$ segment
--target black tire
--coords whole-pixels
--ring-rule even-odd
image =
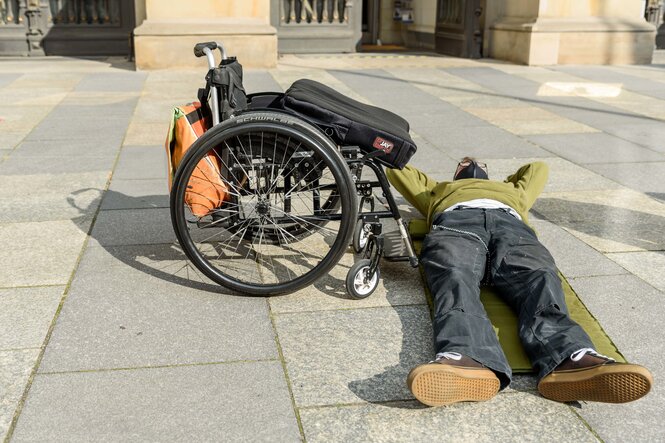
[[[347,291],[352,298],[357,299],[363,299],[370,296],[378,286],[380,279],[380,271],[378,267],[372,276],[366,275],[369,271],[371,263],[370,259],[361,259],[352,266],[347,273],[346,282]]]
[[[359,219],[356,224],[356,228],[355,226],[354,231],[352,242],[352,245],[355,252],[359,253],[363,251],[367,243],[368,239],[368,234],[364,230],[365,222],[361,219]]]
[[[226,121],[208,131],[190,147],[176,173],[170,201],[172,222],[177,238],[189,259],[208,277],[217,283],[235,291],[250,295],[272,295],[293,292],[312,283],[336,265],[350,242],[358,209],[357,198],[349,170],[334,144],[318,129],[298,118],[275,112],[250,112]],[[210,154],[214,155],[228,172],[219,174],[216,180],[222,180],[228,191],[227,199],[213,210],[214,215],[195,216],[185,198],[190,180],[200,161]]]

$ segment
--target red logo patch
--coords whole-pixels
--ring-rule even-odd
[[[394,144],[380,137],[376,137],[373,143],[373,147],[377,149],[381,150],[388,154],[393,150]]]

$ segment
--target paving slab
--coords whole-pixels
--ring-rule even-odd
[[[102,115],[98,116],[82,117],[74,120],[70,117],[56,118],[52,118],[48,117],[41,121],[35,128],[25,139],[29,140],[73,140],[100,139],[110,142],[119,143],[123,138],[128,126],[129,122],[128,118],[106,118]]]
[[[663,349],[663,345],[654,331],[658,331],[659,326],[662,322],[661,312],[665,305],[665,299],[663,293],[636,276],[630,275],[612,275],[610,276],[584,277],[571,279],[570,283],[593,314],[603,326],[606,331],[622,352],[626,354],[629,359],[632,354],[651,348],[655,350]]]
[[[46,286],[43,287],[0,289],[0,350],[27,348],[39,348],[43,345],[44,340],[60,302],[65,286]]]
[[[73,220],[73,224],[82,223],[82,228],[87,229],[85,219],[89,219],[95,212],[101,197],[101,190],[105,188],[110,174],[106,172],[80,172],[76,173],[23,175],[15,174],[0,174],[0,222],[8,223],[25,222],[33,222],[51,220]],[[11,157],[0,165],[0,171],[6,171],[14,166]]]
[[[479,107],[475,108],[469,107],[464,107],[465,111],[512,133],[517,135],[538,134],[551,134],[582,133],[597,132],[598,130],[574,121],[564,118],[552,113],[534,106],[522,106],[513,107],[505,107],[497,108]]]
[[[53,140],[23,141],[12,151],[12,156],[17,157],[28,157],[32,158],[45,157],[57,157],[66,158],[70,161],[74,161],[72,157],[78,159],[86,157],[116,157],[120,147],[120,143],[105,139],[89,139],[85,140]],[[28,169],[25,173],[29,173]]]
[[[40,372],[51,372],[153,366],[245,360],[272,359],[277,357],[274,335],[268,313],[267,303],[264,298],[244,297],[223,294],[221,288],[215,288],[216,292],[209,291],[210,286],[194,283],[180,285],[146,270],[123,263],[111,256],[93,256],[94,264],[85,264],[89,259],[87,255],[81,260],[81,267],[71,285],[66,302],[61,311],[40,367]]]
[[[129,146],[153,146],[163,144],[169,130],[170,116],[167,115],[165,118],[158,122],[149,122],[137,120],[132,121],[129,126],[124,140],[122,145]]]
[[[245,69],[243,75],[243,84],[248,94],[259,92],[270,92],[272,91],[279,92],[283,91],[280,86],[270,74],[269,72],[262,70]]]
[[[166,182],[167,174],[167,161],[165,148],[161,146],[152,145],[154,146],[124,146],[120,154],[114,173],[114,179],[164,179]],[[166,132],[163,133],[165,138]]]
[[[633,189],[647,193],[665,193],[665,181],[661,180],[654,180],[655,177],[663,177],[665,173],[665,161],[649,161],[646,159],[635,162],[617,163],[608,163],[588,165],[589,169],[593,170],[599,174]]]
[[[653,373],[655,382],[650,393],[645,397],[633,403],[622,405],[596,404],[592,403],[583,404],[578,412],[605,442],[623,442],[628,432],[632,441],[645,442],[659,441],[662,436],[662,426],[660,418],[660,412],[665,401],[665,386],[659,382],[665,375],[665,366],[662,359],[665,347],[658,333],[662,323],[662,313],[665,308],[665,299],[662,292],[657,290],[642,280],[632,275],[621,276],[592,277],[575,279],[571,281],[573,287],[629,361],[644,365]]]
[[[191,287],[204,291],[213,293],[230,294],[231,291],[213,282],[205,276],[189,262],[178,243],[167,244],[109,246],[89,245],[84,254],[85,259],[80,262],[77,271],[79,273],[95,273],[104,268],[115,266],[127,266],[179,286]]]
[[[503,393],[488,402],[474,403],[463,403],[441,408],[426,408],[414,402],[336,407],[300,409],[300,414],[306,440],[310,442],[338,442],[361,441],[386,442],[429,442],[444,439],[448,441],[499,442],[561,442],[563,432],[567,440],[583,442],[599,442],[594,435],[568,406],[543,399],[528,393]]]
[[[618,72],[611,68],[596,66],[557,66],[552,69],[599,82],[608,83],[620,83],[623,88],[638,92],[645,95],[663,100],[665,100],[665,85],[664,83],[629,75],[626,71]]]
[[[405,383],[406,377],[412,367],[433,359],[431,320],[428,307],[419,305],[387,308],[375,308],[327,311],[275,315],[274,319],[282,350],[291,382],[295,401],[298,406],[329,405],[367,401],[405,400],[413,398]]]
[[[7,435],[17,407],[39,355],[41,349],[24,349],[22,350],[0,351],[0,385],[2,388],[0,391],[0,437],[4,442]]]
[[[631,273],[639,277],[651,285],[660,290],[665,292],[665,276],[662,271],[665,269],[665,252],[661,251],[655,251],[651,252],[641,252],[621,253],[607,254],[607,257],[620,265]]]
[[[21,77],[21,74],[15,73],[0,73],[0,88],[5,87],[5,86],[10,84],[16,80]]]
[[[125,73],[96,73],[86,75],[75,87],[75,91],[94,91],[115,92],[140,91],[147,76],[147,73],[141,72],[127,72]]]
[[[28,132],[0,132],[0,149],[7,149],[11,150],[16,146],[24,139]]]
[[[665,238],[660,234],[665,218],[665,205],[641,193],[628,189],[624,189],[550,193],[538,199],[532,209],[544,218],[566,229],[574,235],[601,252],[621,252],[651,250],[662,250],[665,246]]]
[[[665,157],[660,153],[640,146],[617,137],[604,133],[594,133],[592,134],[527,135],[526,138],[553,153],[575,163],[582,164],[639,162],[664,161]]]
[[[101,206],[101,210],[112,209],[131,209],[154,208],[169,208],[169,195],[168,186],[165,179],[132,180],[114,179],[109,188],[105,193]]]
[[[434,127],[427,128],[423,127],[418,128],[418,134],[453,158],[462,158],[466,155],[483,159],[511,158],[520,157],[524,158],[535,157],[546,157],[551,155],[540,147],[502,129],[492,126],[479,126],[471,129],[467,128],[444,130]]]
[[[345,287],[345,278],[350,267],[354,262],[354,254],[350,252],[343,256],[342,260],[326,275],[312,285],[294,293],[269,299],[272,314],[279,314],[293,312],[313,311],[343,309],[353,309],[383,306],[387,307],[405,305],[426,304],[425,293],[421,286],[413,284],[420,281],[419,271],[410,267],[407,262],[393,262],[383,261],[380,268],[381,278],[379,285],[371,296],[361,300],[350,299]]]
[[[620,189],[620,185],[589,170],[564,159],[553,156],[548,153],[546,157],[542,157],[505,159],[493,159],[487,161],[489,173],[491,179],[504,179],[510,175],[514,174],[522,165],[536,161],[543,161],[549,166],[549,178],[544,190],[544,193],[570,191],[597,190]],[[454,170],[449,174],[452,176]]]
[[[174,243],[176,238],[171,223],[169,208],[152,208],[150,209],[134,209],[106,210],[99,213],[91,234],[92,245],[97,244],[104,246],[153,244],[157,243],[166,244]]]
[[[57,174],[88,173],[96,171],[103,171],[107,173],[111,171],[116,158],[116,155],[99,156],[95,157],[91,156],[86,156],[78,158],[56,156],[56,157],[43,156],[35,157],[10,155],[0,166],[0,174],[5,175],[25,175],[27,171],[31,174]]]
[[[531,224],[537,232],[539,240],[545,245],[552,254],[560,271],[568,278],[605,275],[626,274],[626,270],[565,230],[550,222],[539,220],[531,220]]]
[[[52,112],[48,117],[55,118],[81,118],[85,117],[116,118],[124,118],[131,117],[132,113],[136,106],[139,99],[138,93],[79,92],[72,92],[67,95]]]
[[[136,370],[40,375],[36,377],[11,441],[87,442],[92,441],[242,441],[297,442],[301,439],[280,362],[275,361],[144,369]]]
[[[627,124],[624,122],[603,128],[604,131],[616,136],[646,147],[661,153],[665,153],[665,147],[662,142],[665,135],[665,126],[662,121],[650,121],[646,122],[642,121],[634,124]]]
[[[0,287],[48,285],[60,285],[67,284],[73,271],[86,236],[88,220],[79,226],[69,220],[0,224],[0,242],[3,246],[3,271],[0,275]]]

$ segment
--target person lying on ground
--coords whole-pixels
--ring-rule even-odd
[[[415,398],[426,405],[437,406],[463,401],[480,401],[490,399],[511,383],[512,372],[480,299],[480,284],[491,285],[496,292],[517,314],[519,337],[538,377],[538,390],[544,397],[561,402],[586,401],[621,403],[639,399],[648,393],[653,382],[652,374],[645,368],[635,364],[619,363],[598,353],[586,332],[570,318],[554,259],[528,224],[528,212],[545,186],[548,176],[548,166],[541,161],[525,165],[503,182],[489,180],[486,165],[466,156],[459,164],[452,181],[439,183],[408,164],[403,170],[387,169],[388,178],[398,191],[426,217],[431,228],[422,245],[421,260],[427,283],[434,300],[434,326],[435,361],[415,367],[408,376],[407,383]]]

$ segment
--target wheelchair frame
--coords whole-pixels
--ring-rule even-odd
[[[406,261],[415,268],[418,264],[411,240],[401,216],[382,165],[377,158],[383,151],[377,150],[363,154],[359,146],[338,146],[330,137],[326,130],[318,126],[315,121],[309,121],[285,109],[273,106],[285,94],[276,92],[261,92],[246,95],[248,104],[247,109],[234,114],[229,120],[247,115],[257,117],[264,111],[266,116],[283,115],[286,122],[303,122],[297,130],[308,132],[307,127],[312,127],[319,132],[318,137],[323,141],[328,140],[327,146],[323,143],[323,156],[330,154],[331,158],[341,158],[349,172],[352,182],[341,185],[336,181],[331,184],[320,185],[317,178],[316,187],[311,187],[314,215],[297,217],[299,222],[321,225],[348,217],[335,209],[346,196],[339,190],[340,186],[355,194],[347,205],[352,217],[356,220],[352,235],[352,247],[362,256],[350,269],[346,278],[346,288],[351,297],[358,299],[367,297],[377,288],[380,275],[379,267],[381,258],[391,261]],[[211,113],[213,126],[190,149],[177,170],[171,197],[171,212],[174,229],[180,243],[190,260],[205,274],[218,283],[230,288],[249,295],[272,295],[285,291],[275,290],[270,285],[234,284],[226,279],[220,279],[201,255],[192,249],[196,247],[189,233],[189,228],[184,228],[185,218],[181,210],[184,203],[184,194],[195,168],[192,162],[200,160],[205,144],[202,140],[210,133],[215,133],[219,139],[228,129],[219,125],[225,122],[220,115],[219,93],[215,86],[211,84],[207,106]],[[386,255],[386,242],[381,219],[392,218],[397,224],[404,253],[400,255]],[[209,73],[217,67],[213,51],[218,48],[223,60],[227,60],[226,52],[221,44],[213,42],[196,44],[194,52],[197,57],[207,57]],[[287,217],[291,210],[291,189],[282,196],[283,209],[279,209]],[[341,254],[329,252],[307,275],[321,265],[326,271],[337,263],[326,262],[330,254],[341,257]],[[362,173],[368,167],[374,174],[377,180],[362,180]],[[322,190],[331,192],[323,205],[329,205],[322,210],[320,200]],[[281,230],[274,218],[270,218],[270,222],[274,224],[279,245],[282,246],[279,236]],[[286,190],[290,181],[290,176],[284,174],[282,190]],[[385,204],[374,193],[377,188],[381,189]],[[331,145],[336,147],[336,153],[324,153]],[[375,210],[375,200],[385,207],[383,210]],[[283,164],[290,144],[287,141],[282,160]],[[349,239],[351,232],[340,232],[341,237]],[[239,200],[235,210],[238,214],[243,209]],[[240,198],[242,187],[236,182],[238,189],[234,189]],[[270,122],[273,127],[279,123],[273,118]],[[252,131],[246,133],[251,143]],[[270,190],[267,205],[270,211]],[[243,232],[239,241],[244,241],[245,232]],[[366,204],[370,207],[370,211],[364,211]],[[253,152],[249,162],[253,166]],[[319,168],[319,161],[312,169]],[[277,135],[275,135],[275,147],[277,147]],[[277,160],[272,158],[273,168]],[[277,181],[277,176],[271,175],[270,177]],[[261,132],[261,143],[263,144],[263,132]],[[274,184],[271,191],[277,192]],[[214,145],[213,140],[205,142]],[[228,151],[233,150],[227,143]],[[295,287],[286,292],[301,288]],[[214,219],[209,225],[217,223]],[[287,232],[287,236],[296,231]],[[210,151],[217,150],[214,146]],[[311,170],[303,175],[309,175]]]

